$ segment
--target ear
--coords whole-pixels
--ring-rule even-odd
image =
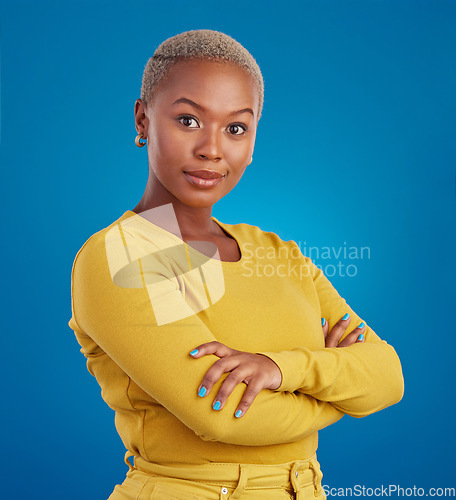
[[[146,111],[147,111],[145,103],[140,99],[136,99],[134,108],[135,122],[135,127],[138,133],[143,135],[144,139],[147,139],[147,133],[149,126],[149,119],[147,116]]]

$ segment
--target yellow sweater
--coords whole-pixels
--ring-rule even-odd
[[[126,448],[146,460],[162,464],[184,463],[233,462],[272,464],[307,458],[317,450],[318,430],[337,422],[345,413],[359,418],[371,414],[398,402],[403,397],[404,385],[401,363],[393,347],[379,337],[366,323],[365,342],[342,348],[325,348],[320,318],[325,316],[330,328],[348,311],[352,319],[344,337],[354,330],[362,321],[309,258],[304,257],[295,241],[283,241],[276,234],[245,223],[227,224],[211,218],[238,242],[242,254],[240,262],[225,262],[207,257],[174,234],[131,211],[126,211],[120,218],[88,239],[77,253],[72,270],[72,316],[69,323],[87,360],[87,368],[101,386],[103,399],[115,412],[115,426]],[[234,413],[247,385],[243,382],[236,387],[222,410],[216,412],[211,405],[228,372],[215,384],[210,394],[202,398],[196,394],[205,372],[220,358],[211,354],[195,360],[188,353],[199,345],[216,339],[234,349],[268,355],[279,367],[284,379],[276,391],[262,390],[244,416],[236,418]]]

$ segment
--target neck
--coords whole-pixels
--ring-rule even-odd
[[[133,211],[138,214],[149,212],[145,216],[153,223],[165,229],[169,230],[174,227],[177,218],[178,230],[184,236],[194,236],[208,234],[212,234],[217,235],[221,233],[219,227],[211,218],[212,206],[204,207],[194,207],[184,204],[165,189],[162,185],[148,183],[142,198]]]

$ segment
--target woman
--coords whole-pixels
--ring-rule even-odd
[[[124,460],[130,468],[122,485],[116,485],[109,499],[236,499],[325,498],[317,454],[318,430],[338,421],[345,413],[360,418],[397,403],[403,396],[403,379],[400,361],[394,349],[359,318],[310,259],[302,255],[295,241],[282,241],[276,234],[245,223],[225,224],[211,215],[213,205],[236,186],[251,161],[257,128],[263,105],[263,79],[257,63],[245,48],[226,34],[210,30],[193,30],[171,37],[159,46],[145,68],[140,98],[135,102],[136,145],[147,148],[150,175],[143,196],[137,206],[88,239],[76,255],[72,275],[72,317],[69,323],[87,359],[87,367],[102,387],[102,397],[115,412],[115,425],[127,450]]]

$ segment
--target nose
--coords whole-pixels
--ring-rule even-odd
[[[199,158],[204,160],[219,161],[222,159],[222,153],[220,140],[221,140],[219,133],[215,128],[211,128],[207,127],[206,129],[201,131],[201,134],[199,134],[199,140],[197,146],[195,150],[195,155]]]

